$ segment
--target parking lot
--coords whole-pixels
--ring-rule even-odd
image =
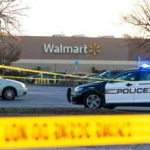
[[[66,95],[67,87],[63,87],[47,86],[37,86],[27,85],[28,89],[28,91],[27,95],[20,97],[19,97],[14,100],[10,101],[1,99],[0,102],[0,106],[1,108],[16,107],[76,107],[72,105],[67,102]],[[76,106],[78,107],[80,106]]]
[[[0,108],[39,108],[66,108],[64,109],[71,108],[78,108],[80,109],[85,107],[81,105],[75,105],[68,103],[66,95],[67,89],[69,87],[55,86],[47,86],[27,85],[28,89],[28,91],[27,95],[20,97],[19,97],[14,100],[5,100],[1,99],[0,102]],[[122,113],[140,113],[149,114],[150,112],[150,108],[148,107],[116,107],[114,110],[120,111]]]

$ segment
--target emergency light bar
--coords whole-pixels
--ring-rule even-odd
[[[146,64],[143,64],[140,68],[150,69],[150,65]]]

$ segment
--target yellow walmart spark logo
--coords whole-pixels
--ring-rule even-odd
[[[93,55],[94,56],[95,56],[100,53],[100,50],[101,46],[96,44],[97,43],[92,43],[94,44],[89,45],[90,51],[89,49],[89,53]]]

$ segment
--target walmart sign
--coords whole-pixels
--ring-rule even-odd
[[[50,54],[86,54],[88,53],[87,49],[88,51],[88,46],[85,44],[81,46],[68,46],[60,44],[59,45],[53,44],[45,44],[44,42],[43,46],[44,50],[45,53]]]

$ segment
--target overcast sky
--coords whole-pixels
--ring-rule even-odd
[[[21,20],[22,26],[22,31],[23,35],[44,36],[50,36],[56,34],[65,34],[66,36],[79,35],[85,35],[90,37],[94,37],[108,35],[114,35],[115,37],[119,37],[123,34],[132,34],[133,32],[132,28],[128,25],[122,25],[120,19],[121,15],[130,11],[135,3],[136,0],[22,0],[23,3],[30,8],[26,13],[28,16]]]

